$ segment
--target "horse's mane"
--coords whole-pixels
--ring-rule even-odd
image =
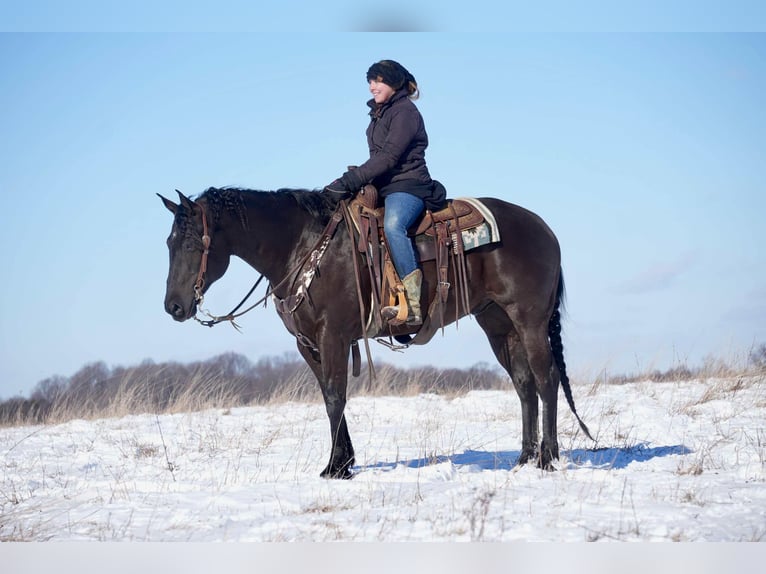
[[[281,188],[274,191],[266,191],[235,187],[226,187],[220,188],[210,187],[201,194],[198,199],[206,199],[214,217],[218,217],[223,209],[236,213],[246,228],[246,220],[245,201],[248,195],[260,195],[275,198],[290,198],[296,202],[299,207],[321,222],[328,222],[337,206],[337,199],[329,197],[331,194],[322,193],[317,190],[290,188]]]

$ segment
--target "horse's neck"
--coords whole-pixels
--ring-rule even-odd
[[[296,252],[301,249],[305,229],[311,217],[294,203],[291,198],[270,192],[250,192],[242,195],[245,208],[245,227],[242,221],[233,220],[227,223],[229,228],[236,231],[230,235],[232,254],[242,259],[268,278],[272,282],[280,281],[288,270]],[[228,217],[234,218],[230,213]]]

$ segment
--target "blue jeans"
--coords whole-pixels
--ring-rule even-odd
[[[407,230],[416,222],[425,209],[424,201],[417,196],[404,192],[395,192],[385,197],[385,203],[384,232],[389,245],[392,259],[397,272],[402,279],[418,267],[412,240],[407,234]]]

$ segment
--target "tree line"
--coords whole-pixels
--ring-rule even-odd
[[[61,422],[77,418],[90,419],[148,413],[188,412],[210,408],[229,408],[288,401],[321,401],[321,394],[315,378],[303,360],[295,353],[263,358],[253,362],[241,354],[225,353],[204,361],[186,363],[145,361],[134,367],[108,367],[103,361],[86,365],[70,377],[56,376],[39,381],[28,398],[16,397],[0,402],[0,426]],[[384,363],[375,363],[375,377],[371,377],[365,364],[359,377],[350,377],[348,391],[350,397],[364,395],[395,395],[402,396],[430,393],[457,395],[473,390],[513,389],[510,379],[498,364],[481,363],[464,369],[427,366],[412,368],[400,368]],[[601,381],[610,384],[622,384],[642,380],[659,382],[707,377],[727,377],[744,375],[766,375],[766,343],[752,348],[744,361],[738,365],[710,357],[694,368],[682,363],[663,371],[655,370],[636,374],[600,375]]]
[[[305,401],[321,399],[321,392],[315,378],[303,360],[295,353],[263,358],[253,362],[241,354],[226,353],[207,360],[189,363],[145,361],[133,367],[109,367],[103,362],[87,364],[70,377],[56,376],[44,379],[36,385],[28,398],[16,397],[0,402],[0,425],[34,424],[65,421],[75,418],[96,418],[146,413],[186,412],[208,408],[229,408],[289,400]],[[375,376],[371,378],[367,365],[363,365],[360,377],[349,377],[349,396],[391,394],[404,395],[428,392],[443,394],[464,392],[475,389],[507,389],[511,387],[510,379],[499,366],[480,364],[465,369],[422,367],[405,369],[382,363],[375,363]]]

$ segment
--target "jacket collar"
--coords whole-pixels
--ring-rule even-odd
[[[374,119],[380,118],[386,109],[387,109],[395,103],[403,98],[407,97],[407,91],[402,89],[395,92],[388,101],[378,105],[373,99],[368,100],[367,104],[370,109],[369,115]]]

